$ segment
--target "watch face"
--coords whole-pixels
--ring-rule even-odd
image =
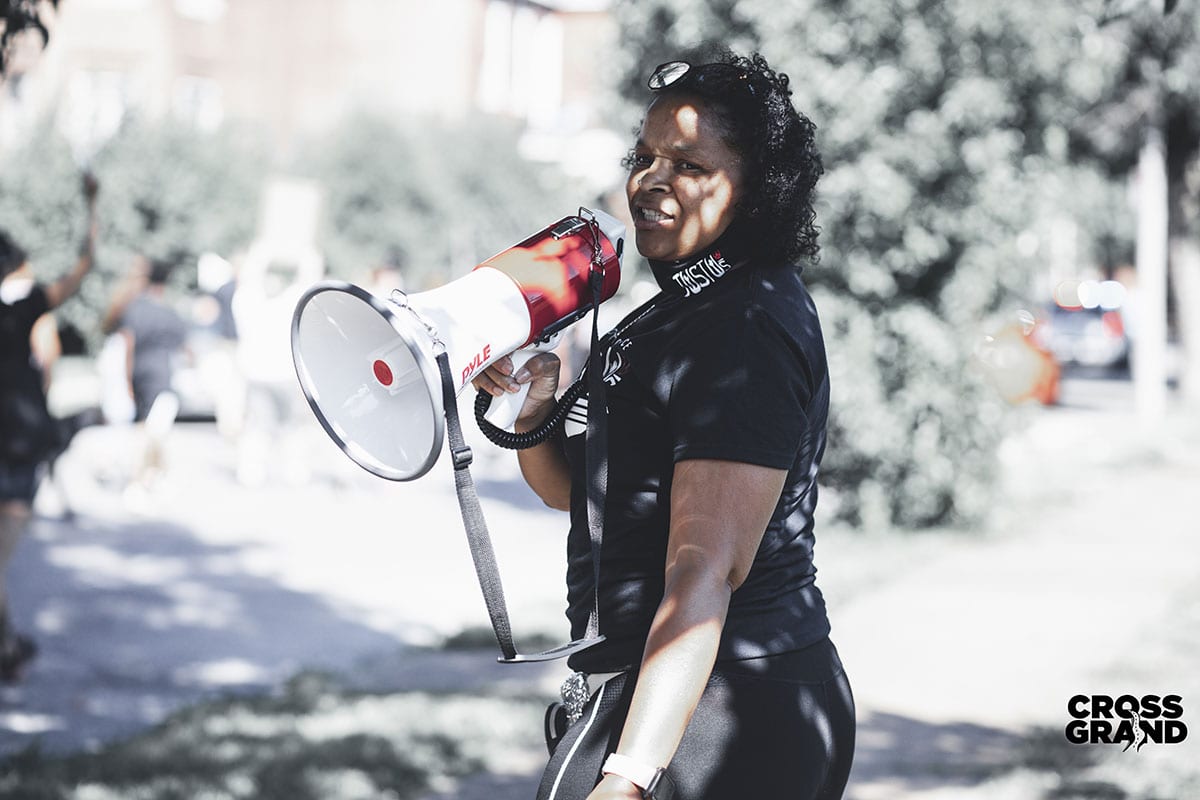
[[[642,790],[642,797],[646,800],[672,800],[675,794],[673,785],[664,768],[658,768],[655,772],[653,777],[645,789]]]

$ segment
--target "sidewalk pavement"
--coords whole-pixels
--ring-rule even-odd
[[[134,445],[132,429],[92,428],[81,432],[59,466],[59,481],[76,517],[58,520],[62,498],[46,483],[36,505],[43,511],[13,559],[9,584],[16,626],[33,632],[42,650],[22,684],[0,688],[0,753],[12,752],[38,739],[47,751],[86,748],[148,727],[176,708],[223,692],[269,690],[304,667],[340,672],[367,686],[372,681],[410,688],[450,688],[455,680],[528,682],[538,667],[499,667],[489,654],[473,669],[463,653],[446,657],[457,668],[418,669],[429,659],[423,648],[469,628],[486,628],[488,620],[460,520],[451,471],[444,458],[421,482],[393,483],[376,478],[352,465],[317,428],[310,443],[311,474],[277,475],[266,485],[250,488],[236,482],[236,453],[208,424],[180,424],[167,443],[167,479],[154,495],[123,494],[116,478]],[[545,631],[565,633],[562,522],[525,488],[507,455],[483,452],[474,470],[508,592],[508,605],[517,640]]]
[[[94,428],[81,433],[61,465],[60,482],[77,516],[70,520],[41,517],[13,560],[10,585],[17,625],[33,631],[43,650],[24,683],[0,690],[0,753],[11,753],[37,740],[48,751],[86,748],[147,728],[172,710],[222,692],[270,690],[303,667],[333,670],[363,688],[540,687],[549,697],[566,667],[499,666],[488,653],[432,653],[425,648],[454,633],[487,625],[445,460],[417,483],[390,483],[362,473],[315,430],[305,456],[267,485],[248,489],[235,480],[234,450],[209,425],[177,425],[168,448],[169,477],[158,493],[131,509],[111,483],[131,445],[129,429]],[[1187,511],[1200,483],[1200,426],[1184,418],[1143,434],[1127,415],[1100,410],[1031,410],[1031,427],[1006,445],[1006,504],[989,534],[854,535],[832,530],[818,537],[818,562],[837,641],[855,689],[860,729],[851,799],[967,797],[970,788],[1004,773],[1031,728],[1065,726],[1067,699],[1078,693],[1182,694],[1188,723],[1199,688],[1200,529]],[[511,458],[482,444],[475,472],[502,570],[517,639],[535,634],[563,635],[563,515],[545,509],[522,483]],[[1148,770],[1200,763],[1200,734],[1180,745],[1147,747],[1137,754]],[[524,797],[535,775],[481,777],[454,796]],[[47,489],[38,504],[49,515],[60,503]]]
[[[850,796],[856,800],[891,798],[963,798],[985,776],[1000,784],[1015,754],[1030,759],[1030,744],[1016,735],[1045,728],[1057,744],[1064,742],[1068,700],[1076,694],[1182,694],[1185,724],[1200,719],[1200,526],[1189,508],[1200,487],[1200,419],[1175,418],[1143,432],[1129,415],[1052,408],[1038,411],[1028,430],[1006,443],[1007,504],[985,537],[935,537],[873,552],[869,539],[827,538],[818,560],[831,575],[824,582],[836,639],[855,688],[860,729]],[[1135,784],[1153,782],[1156,773],[1188,774],[1200,782],[1200,735],[1177,745],[1153,745],[1124,754]],[[986,797],[1035,797],[1026,783]],[[873,575],[865,585],[850,575],[862,560]]]

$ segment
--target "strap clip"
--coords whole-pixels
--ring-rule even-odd
[[[473,462],[473,454],[472,449],[465,445],[460,448],[451,448],[452,463],[455,470],[458,471],[466,468]]]

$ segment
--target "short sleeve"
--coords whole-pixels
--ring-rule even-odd
[[[30,293],[28,300],[30,304],[30,316],[35,321],[46,312],[51,310],[48,296],[44,286],[39,283],[34,285]]]
[[[696,458],[724,459],[783,469],[791,468],[808,424],[805,413],[814,392],[807,357],[800,342],[761,308],[749,307],[712,315],[711,319],[697,320],[665,371],[671,381],[667,406],[675,461]]]
[[[30,283],[27,294],[14,302],[11,307],[14,320],[19,320],[18,327],[25,329],[26,334],[36,321],[45,313],[51,309],[48,296],[43,285],[39,283]]]

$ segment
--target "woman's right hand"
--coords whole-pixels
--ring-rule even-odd
[[[559,379],[560,360],[555,354],[547,352],[537,354],[528,360],[523,367],[514,374],[512,359],[508,356],[501,357],[471,382],[474,386],[498,397],[519,391],[522,385],[530,384],[529,391],[516,420],[515,430],[519,432],[533,428],[546,419],[554,409]]]

